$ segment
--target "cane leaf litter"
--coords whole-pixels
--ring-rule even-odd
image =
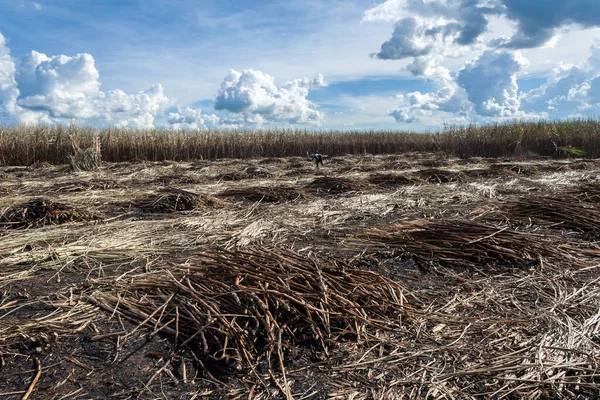
[[[326,157],[320,169],[298,157],[124,163],[104,162],[96,170],[84,171],[54,165],[2,168],[0,215],[0,398],[20,399],[29,391],[34,398],[359,399],[597,398],[600,387],[600,245],[600,163],[592,160],[529,158],[502,163],[502,159],[441,157],[430,152],[392,155],[355,155]]]

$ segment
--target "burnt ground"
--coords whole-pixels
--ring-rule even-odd
[[[290,399],[501,398],[597,398],[600,381],[597,374],[600,358],[600,297],[598,268],[600,212],[600,163],[593,160],[520,160],[507,163],[492,159],[453,159],[431,154],[327,157],[321,170],[297,158],[203,161],[192,163],[105,163],[99,171],[73,173],[63,166],[5,167],[0,170],[0,398],[81,399],[175,398]],[[318,312],[306,327],[322,333],[322,340],[307,340],[300,324],[307,312],[278,314],[281,298],[263,297],[267,308],[252,310],[258,320],[270,314],[274,321],[258,323],[246,348],[253,355],[252,363],[220,341],[228,323],[237,328],[235,316],[227,316],[207,342],[179,337],[215,323],[192,297],[173,309],[167,295],[180,296],[182,291],[161,291],[145,284],[158,275],[157,283],[187,277],[186,269],[201,257],[223,251],[230,255],[229,267],[247,267],[238,256],[247,251],[268,251],[281,259],[273,264],[314,265],[347,277],[314,287],[315,297],[291,286],[287,295],[301,296],[318,309],[331,305],[326,317]],[[227,288],[237,285],[215,277],[201,295],[227,310]],[[394,290],[369,286],[370,278],[356,283],[346,273],[368,270]],[[275,273],[247,288],[249,294],[264,290],[263,283],[275,287],[284,275]],[[179,323],[186,302],[199,307],[198,318]],[[361,288],[378,298],[379,303],[364,305],[371,300],[351,296]],[[347,316],[336,302],[352,298]],[[150,315],[137,311],[154,303],[158,312]],[[342,282],[356,284],[354,291],[343,291]],[[250,294],[246,308],[258,305]],[[248,273],[233,273],[248,282]],[[225,285],[225,291],[217,297],[219,285]]]

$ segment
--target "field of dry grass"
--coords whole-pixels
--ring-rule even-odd
[[[320,171],[301,157],[286,157],[150,162],[104,162],[97,172],[72,172],[68,166],[44,164],[0,167],[0,398],[231,399],[354,399],[597,398],[600,388],[600,161],[540,158],[503,162],[501,158],[448,158],[429,153],[412,152],[398,155],[327,155]]]
[[[285,157],[302,156],[308,151],[337,156],[348,154],[394,154],[410,152],[436,152],[465,158],[472,157],[495,157],[548,156],[552,154],[550,139],[555,141],[565,156],[571,150],[581,150],[589,158],[600,158],[600,120],[591,118],[565,121],[514,122],[477,126],[447,127],[440,131],[421,133],[394,131],[314,131],[287,129],[244,130],[238,131],[134,130],[114,128],[99,129],[75,126],[0,126],[0,166],[33,165],[47,163],[58,165],[67,163],[70,158],[90,148],[99,149],[103,160],[110,162],[138,162],[211,160],[227,158],[246,159],[265,157]]]

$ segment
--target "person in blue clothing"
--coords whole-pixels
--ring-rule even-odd
[[[323,165],[323,156],[319,153],[311,154],[307,151],[306,153],[307,159],[310,159],[315,162],[317,169],[319,168],[319,164]]]

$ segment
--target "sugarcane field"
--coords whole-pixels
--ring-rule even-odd
[[[17,399],[295,399],[597,399],[600,388],[600,161],[594,158],[539,155],[461,157],[438,151],[412,151],[383,154],[320,154],[320,161],[301,151],[292,156],[199,158],[174,161],[100,161],[89,148],[61,164],[46,162],[0,166],[0,399]]]

